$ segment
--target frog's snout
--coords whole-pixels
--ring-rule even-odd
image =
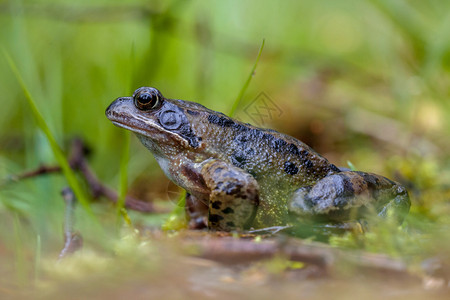
[[[110,119],[110,117],[112,113],[112,112],[114,109],[116,101],[112,102],[107,108],[106,107],[105,114],[108,119]]]
[[[126,111],[130,104],[130,97],[120,97],[122,98],[118,98],[110,104],[107,108],[105,112],[106,117],[110,120],[112,121],[116,120],[117,117],[119,117]]]

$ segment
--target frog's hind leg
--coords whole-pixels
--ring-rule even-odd
[[[398,184],[384,177],[375,174],[351,171],[345,171],[325,177],[311,186],[303,187],[296,191],[290,205],[290,212],[302,216],[308,216],[329,221],[338,222],[344,222],[352,220],[357,220],[366,217],[369,213],[374,212],[382,217],[393,216],[400,224],[409,211],[410,201],[406,190]]]
[[[249,174],[243,170],[220,160],[210,160],[202,167],[202,174],[207,186],[211,190],[210,195],[208,221],[208,227],[212,229],[227,231],[245,229],[251,226],[255,217],[257,208],[259,203],[259,187],[257,181]]]

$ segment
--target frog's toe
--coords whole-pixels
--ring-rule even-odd
[[[378,213],[378,215],[384,218],[394,218],[400,225],[409,212],[411,204],[409,196],[407,191],[404,187],[399,185],[395,185],[392,189],[392,199],[383,206],[381,208]]]
[[[303,187],[296,191],[292,200],[289,204],[289,211],[298,215],[304,215],[311,214],[313,213],[313,209],[312,209],[314,205],[313,200],[309,197],[309,193],[311,189],[311,186]]]
[[[196,218],[190,218],[188,224],[188,228],[194,230],[203,229],[207,228],[207,218],[205,217],[198,217]]]

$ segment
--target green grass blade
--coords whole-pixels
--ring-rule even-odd
[[[130,219],[126,212],[125,207],[125,201],[128,189],[128,169],[130,146],[130,131],[124,131],[125,139],[122,150],[122,154],[120,162],[120,173],[119,192],[119,196],[116,204],[117,220],[117,225],[119,222],[120,216],[123,216],[125,222],[131,225]],[[130,66],[128,79],[130,80],[126,83],[127,91],[130,95],[132,91],[133,74],[135,74],[135,45],[133,41],[131,48],[130,55]]]
[[[168,217],[162,226],[162,230],[167,231],[175,230],[179,230],[187,227],[186,220],[184,216],[185,212],[185,205],[186,191],[184,191],[180,196],[177,202],[177,203],[176,207],[172,210]]]
[[[251,81],[251,80],[255,74],[256,68],[260,59],[265,43],[265,39],[263,39],[262,43],[257,56],[256,60],[246,81],[242,87],[238,96],[234,102],[232,107],[228,114],[231,118],[234,115],[242,100],[243,96],[249,85]]]
[[[38,109],[36,104],[23,79],[16,65],[11,57],[5,49],[3,49],[3,54],[20,85],[24,93],[26,99],[38,126],[45,135],[47,140],[49,143],[52,150],[53,154],[62,170],[65,177],[71,189],[72,189],[81,205],[90,216],[95,219],[89,204],[88,198],[82,188],[68,162],[63,152],[56,141],[42,115]]]
[[[354,165],[351,161],[347,160],[347,164],[351,171],[357,171],[356,167]]]
[[[122,154],[120,162],[120,176],[119,195],[116,206],[117,212],[118,219],[123,213],[124,206],[125,204],[125,200],[128,188],[128,164],[129,160],[130,142],[130,135],[128,131],[123,134],[125,134],[125,139],[122,151]]]

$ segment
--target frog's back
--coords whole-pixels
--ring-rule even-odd
[[[186,113],[191,120],[191,125],[195,133],[200,136],[205,146],[201,151],[208,153],[212,156],[225,160],[240,168],[244,169],[251,174],[259,181],[269,176],[274,182],[284,181],[295,188],[309,185],[332,173],[341,171],[326,159],[314,151],[311,147],[288,135],[269,129],[259,128],[247,123],[243,123],[218,112],[208,109],[201,105],[194,102],[176,100],[185,108]]]

